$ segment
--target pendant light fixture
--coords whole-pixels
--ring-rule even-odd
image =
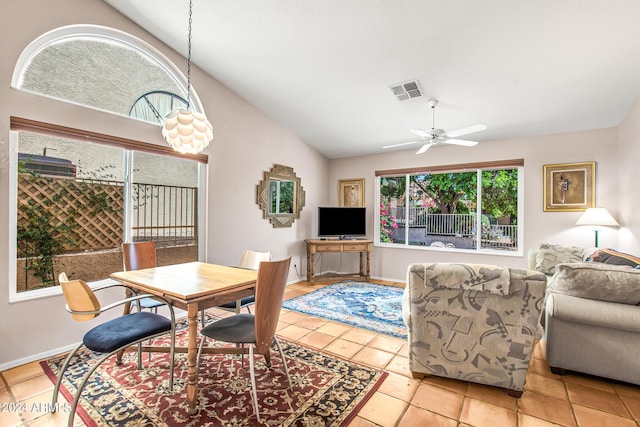
[[[187,104],[186,109],[176,110],[171,111],[166,117],[163,126],[162,135],[175,151],[185,154],[197,154],[207,147],[213,138],[213,128],[211,124],[204,114],[192,111],[190,95],[191,83],[191,45],[192,23],[192,0],[189,0],[188,40],[187,71]]]

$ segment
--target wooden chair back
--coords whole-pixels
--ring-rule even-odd
[[[69,280],[64,272],[59,274],[59,281],[67,304],[67,308],[70,312],[73,319],[80,322],[90,320],[98,316],[101,306],[96,296],[87,283],[82,280]],[[94,312],[96,313],[80,314],[84,312]]]
[[[291,257],[280,261],[264,261],[260,263],[258,270],[256,286],[255,322],[256,342],[256,348],[257,352],[264,355],[269,353],[269,348],[273,341],[278,322],[290,265]]]
[[[258,252],[250,250],[245,250],[242,254],[237,267],[254,270],[258,270],[259,266],[262,261],[270,261],[271,257],[271,252]]]
[[[155,242],[148,241],[148,242],[122,243],[123,259],[123,266],[125,271],[136,270],[156,267],[156,247]]]

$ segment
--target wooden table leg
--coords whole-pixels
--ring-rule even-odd
[[[197,347],[197,330],[198,312],[199,312],[197,303],[193,304],[188,304],[188,340],[187,359],[188,371],[187,394],[188,408],[189,414],[196,414],[197,387],[197,373],[196,369]]]
[[[366,251],[366,276],[365,276],[367,280],[370,280],[370,251]]]
[[[314,282],[314,252],[308,251],[307,254],[307,280],[312,283]]]

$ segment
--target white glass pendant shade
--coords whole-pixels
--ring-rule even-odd
[[[213,137],[213,127],[205,115],[187,110],[175,110],[168,114],[165,120],[162,131],[162,135],[175,151],[185,154],[197,154],[203,151],[209,144]]]

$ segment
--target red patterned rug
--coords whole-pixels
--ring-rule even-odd
[[[186,388],[187,371],[185,354],[176,354],[174,392],[168,392],[168,355],[155,353],[149,362],[146,353],[143,359],[143,370],[137,371],[136,353],[126,352],[122,365],[116,366],[113,356],[94,373],[85,389],[77,412],[87,426],[240,426],[346,426],[386,377],[386,373],[280,339],[288,365],[293,389],[289,389],[278,350],[272,350],[272,369],[267,368],[263,356],[256,356],[256,379],[262,424],[258,423],[251,401],[248,359],[244,358],[246,368],[242,368],[239,356],[227,355],[203,355],[198,380],[198,413],[192,416],[187,413]],[[83,375],[96,357],[92,352],[84,351],[78,354],[64,376],[62,392],[69,401]],[[49,377],[54,383],[65,358],[61,356],[40,363]],[[186,342],[184,323],[180,324],[177,341],[182,345]],[[168,339],[157,340],[166,343]]]

